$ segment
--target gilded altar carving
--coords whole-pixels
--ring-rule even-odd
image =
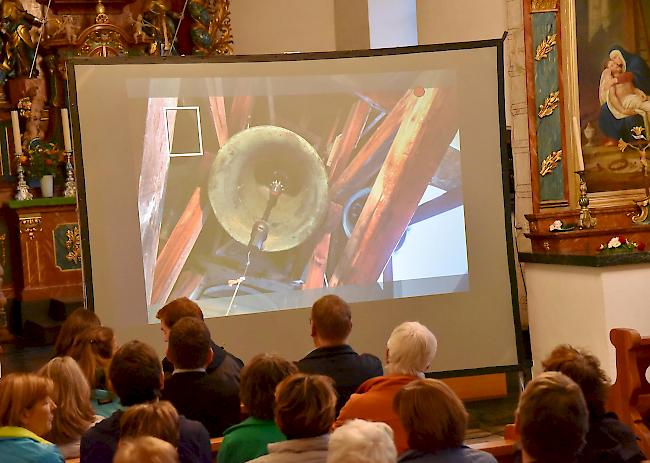
[[[558,165],[562,158],[562,150],[558,150],[551,153],[543,160],[540,171],[540,175],[544,176],[552,172]]]
[[[73,229],[67,230],[66,235],[66,240],[65,245],[67,252],[65,259],[75,264],[79,264],[81,260],[81,247],[80,249],[81,241],[79,229],[76,225]]]
[[[544,101],[542,105],[540,105],[538,115],[540,119],[552,114],[554,110],[558,107],[559,103],[559,96],[560,92],[559,91],[551,92],[549,95]]]
[[[546,37],[536,48],[535,59],[536,61],[540,61],[548,57],[548,56],[556,45],[557,34],[551,34]]]
[[[531,12],[536,13],[534,12],[539,12],[553,10],[558,10],[558,0],[532,0],[531,7]]]
[[[35,214],[37,215],[28,215],[19,217],[19,232],[22,234],[26,234],[30,240],[34,239],[36,233],[42,232],[42,219],[41,215]]]
[[[109,56],[124,55],[128,54],[122,35],[116,30],[109,29],[107,24],[107,27],[91,31],[84,39],[84,41],[79,50],[78,55],[83,56],[101,56],[105,57]]]
[[[190,33],[193,44],[193,54],[205,55],[220,54],[231,54],[233,51],[232,45],[233,41],[231,27],[229,6],[230,0],[190,0],[188,7],[189,13],[193,20]]]

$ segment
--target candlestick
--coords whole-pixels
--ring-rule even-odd
[[[64,194],[65,197],[75,197],[77,192],[76,183],[74,176],[74,171],[73,166],[71,162],[71,157],[72,151],[66,151],[66,178]]]
[[[21,161],[22,153],[22,143],[18,115],[18,111],[12,111],[11,114],[14,142],[15,151],[16,173],[18,178],[17,187],[15,198],[17,200],[29,200],[33,198],[33,196],[30,192],[24,176],[24,170]]]
[[[573,131],[576,144],[576,152],[578,163],[578,171],[583,171],[584,173],[585,168],[583,155],[581,143],[581,134],[579,125],[577,117],[573,116]]]
[[[580,195],[578,203],[580,207],[580,213],[578,223],[579,229],[584,229],[595,228],[598,219],[592,217],[589,208],[589,198],[587,195],[587,186],[584,174],[584,171],[576,171],[576,173],[579,177],[579,183]]]
[[[67,152],[72,150],[72,146],[70,133],[70,129],[68,111],[66,108],[61,108],[61,116],[63,131],[64,150]]]
[[[15,155],[18,156],[22,155],[22,142],[20,130],[18,111],[11,111],[11,115],[13,134],[14,143],[15,151]]]

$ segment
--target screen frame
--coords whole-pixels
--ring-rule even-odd
[[[504,46],[507,33],[500,38],[486,40],[365,50],[251,55],[224,55],[204,57],[193,56],[137,57],[120,57],[106,58],[84,57],[71,57],[66,60],[68,93],[73,141],[73,152],[77,185],[77,200],[81,237],[83,286],[84,290],[84,304],[87,309],[94,311],[94,299],[92,269],[92,258],[90,254],[89,229],[83,163],[83,155],[77,99],[75,66],[80,65],[169,64],[232,63],[320,60],[409,54],[481,48],[496,48],[497,90],[498,100],[501,166],[505,230],[511,301],[516,348],[517,364],[427,373],[427,376],[441,378],[455,376],[464,376],[508,372],[525,372],[531,362],[526,360],[518,299],[518,286],[515,263],[512,224],[512,211],[510,199],[509,162],[506,145]]]

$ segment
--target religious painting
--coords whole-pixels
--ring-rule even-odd
[[[575,0],[575,41],[577,50],[578,92],[581,140],[583,150],[587,184],[590,193],[602,193],[643,188],[645,182],[641,161],[636,150],[620,151],[618,141],[635,142],[634,127],[642,127],[646,134],[650,129],[650,65],[650,0]]]

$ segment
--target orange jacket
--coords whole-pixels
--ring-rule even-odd
[[[398,454],[408,449],[407,434],[392,407],[394,397],[402,387],[418,378],[414,376],[391,375],[372,378],[362,383],[342,409],[335,424],[335,428],[341,426],[345,421],[356,418],[378,422],[383,422],[389,425],[393,431]]]

